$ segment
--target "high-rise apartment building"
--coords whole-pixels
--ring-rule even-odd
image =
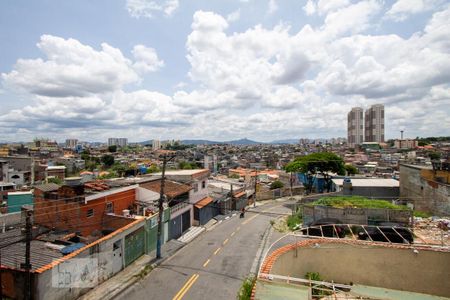
[[[157,150],[161,149],[161,144],[160,140],[158,140],[154,139],[152,142],[152,148],[153,150]]]
[[[364,122],[363,109],[360,107],[354,107],[348,114],[348,128],[347,126],[348,132],[348,141],[347,141],[350,147],[355,147],[355,145],[358,145],[363,143],[364,137],[363,138],[364,132],[364,128],[363,130]]]
[[[108,138],[108,146],[114,146],[122,147],[122,148],[127,146],[128,142],[127,138]]]
[[[366,110],[365,115],[365,142],[384,142],[385,125],[384,124],[384,104],[374,104],[370,108]]]
[[[78,142],[78,140],[76,139],[66,139],[65,144],[66,148],[70,148],[73,149],[77,146]]]
[[[117,145],[122,148],[126,147],[128,144],[128,139],[126,138],[118,138],[117,141]]]

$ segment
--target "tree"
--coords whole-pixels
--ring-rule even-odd
[[[110,167],[114,164],[114,156],[106,154],[101,157],[101,161],[105,166],[109,168]]]
[[[293,161],[289,163],[285,166],[285,170],[288,172],[304,173],[308,176],[308,180],[306,188],[308,193],[312,191],[312,187],[313,179],[317,174],[321,174],[324,179],[327,192],[330,192],[331,188],[331,176],[327,173],[331,172],[336,173],[340,175],[345,175],[345,171],[344,162],[339,156],[333,153],[329,152],[320,152],[316,153],[313,153],[302,157],[298,157]]]
[[[282,188],[284,185],[281,181],[277,180],[275,181],[270,184],[270,188],[271,190],[276,189]]]
[[[117,146],[115,145],[110,145],[112,146],[108,146],[108,151],[112,153],[113,153],[117,152]]]
[[[359,173],[357,168],[352,165],[348,164],[347,163],[344,167],[347,172],[347,175],[352,175],[357,174]]]
[[[151,166],[147,168],[147,173],[156,173],[161,171],[157,165],[156,164],[152,164]]]
[[[441,153],[437,152],[431,152],[429,153],[428,154],[429,158],[434,161],[435,160],[439,160],[441,157]]]

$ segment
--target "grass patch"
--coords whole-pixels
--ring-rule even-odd
[[[348,208],[346,207],[355,208],[373,208],[386,209],[407,210],[408,208],[402,205],[395,205],[389,202],[384,200],[370,199],[364,197],[358,196],[339,196],[337,197],[325,197],[308,204],[312,206],[317,205],[327,206],[337,208]]]
[[[432,214],[427,212],[421,211],[414,211],[413,213],[414,217],[428,218],[432,216]]]
[[[256,277],[254,276],[248,276],[244,281],[238,293],[237,298],[237,299],[242,300],[250,300],[253,287],[255,285],[256,281]]]
[[[287,222],[286,220],[287,225],[291,231],[295,230],[298,224],[302,223],[302,219],[301,215],[297,214],[295,214],[287,217]]]
[[[312,288],[313,299],[319,299],[321,298],[332,294],[331,291],[328,291],[322,290],[328,288],[325,286],[319,285],[314,287],[316,287],[317,288]],[[316,272],[307,272],[305,275],[306,279],[307,279],[315,281],[323,281],[320,274]]]
[[[153,268],[152,267],[151,265],[147,265],[137,274],[133,276],[135,277],[139,277],[137,278],[142,279],[151,272]]]

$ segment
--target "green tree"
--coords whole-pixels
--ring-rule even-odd
[[[111,169],[116,172],[119,176],[123,176],[127,170],[128,168],[124,164],[118,163],[114,163],[114,164]]]
[[[157,165],[156,164],[152,164],[148,169],[147,167],[147,173],[156,173],[161,171]]]
[[[441,153],[437,152],[431,152],[429,153],[428,154],[429,158],[434,161],[435,160],[439,160],[441,157]]]
[[[352,175],[357,174],[359,173],[357,168],[352,165],[348,164],[347,163],[344,167],[347,172],[348,175]]]
[[[113,153],[117,152],[117,146],[115,145],[110,145],[112,146],[108,146],[108,151],[112,153]]]
[[[109,168],[110,167],[114,164],[114,156],[106,154],[101,157],[101,161],[103,164],[105,166]]]
[[[277,180],[275,181],[270,184],[270,188],[271,190],[276,189],[282,188],[284,185],[281,181]]]
[[[320,152],[316,153],[313,153],[302,157],[298,157],[293,161],[289,163],[284,167],[287,172],[298,172],[302,173],[307,174],[308,178],[308,182],[306,188],[308,193],[312,191],[312,187],[313,179],[317,174],[321,174],[324,179],[327,192],[330,192],[331,188],[331,176],[327,173],[331,172],[336,173],[340,175],[345,175],[345,171],[344,162],[339,156],[333,153],[329,152]]]

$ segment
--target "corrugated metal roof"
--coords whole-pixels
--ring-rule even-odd
[[[37,240],[33,240],[31,243],[31,262],[33,271],[47,265],[51,263],[56,259],[63,257],[63,254],[56,250],[50,248],[46,246],[46,242],[41,241]],[[20,242],[1,249],[2,260],[1,265],[16,269],[20,269],[20,264],[25,262],[25,242]]]
[[[49,192],[58,190],[61,186],[57,184],[53,183],[46,183],[48,184],[39,185],[35,187],[35,188],[40,190],[44,192]]]

